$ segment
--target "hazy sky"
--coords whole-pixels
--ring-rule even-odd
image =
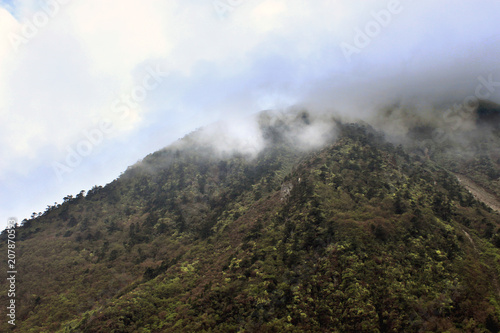
[[[23,0],[0,1],[0,229],[5,227],[8,217],[27,218],[34,212],[41,212],[67,195],[110,182],[130,165],[197,128],[222,119],[249,115],[261,110],[299,104],[322,110],[335,110],[345,115],[358,116],[368,114],[379,105],[393,101],[409,101],[429,99],[461,99],[477,92],[496,101],[500,101],[500,27],[498,21],[500,2],[494,0],[456,1],[301,0]],[[482,78],[487,84],[478,90]]]

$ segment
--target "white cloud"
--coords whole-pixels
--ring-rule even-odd
[[[175,33],[166,30],[164,22],[169,22],[173,6],[162,5],[163,1],[147,1],[138,5],[137,1],[127,0],[118,2],[111,0],[91,0],[75,3],[68,11],[68,20],[67,24],[73,28],[75,38],[81,43],[84,50],[92,65],[91,70],[96,73],[116,76],[124,80],[130,77],[131,71],[142,62],[155,57],[166,56],[172,47],[170,34]]]
[[[7,100],[8,97],[6,92],[8,85],[6,78],[12,70],[15,65],[15,58],[12,52],[12,48],[7,35],[3,35],[4,38],[0,38],[0,115],[4,114]],[[0,31],[4,31],[6,32],[14,30],[18,25],[18,24],[14,17],[6,10],[0,7]]]
[[[171,136],[182,136],[182,131],[235,114],[250,114],[262,108],[284,107],[300,102],[318,109],[334,109],[357,115],[392,98],[467,94],[474,87],[477,76],[490,73],[499,74],[496,64],[500,54],[496,14],[500,9],[498,1],[488,0],[477,3],[450,1],[400,1],[403,10],[358,54],[353,55],[351,64],[346,61],[339,46],[343,42],[352,43],[358,27],[363,29],[374,13],[388,8],[389,0],[321,0],[308,2],[301,0],[278,0],[242,1],[221,20],[210,0],[174,1],[148,0],[140,2],[131,0],[69,0],[16,54],[7,38],[13,32],[18,33],[42,8],[36,0],[15,3],[16,19],[0,6],[0,149],[8,158],[0,160],[0,179],[18,179],[18,184],[41,168],[49,168],[52,162],[65,160],[67,146],[73,146],[84,138],[82,131],[92,129],[103,119],[112,119],[116,129],[86,160],[97,168],[102,158],[101,152],[109,151],[118,143],[144,140],[152,126],[168,128]],[[115,111],[116,100],[140,87],[149,69],[158,65],[168,73],[157,88],[147,91],[147,98],[130,109],[129,117],[120,117]],[[124,166],[130,161],[129,150],[117,153],[114,162]],[[79,174],[76,170],[60,188],[72,182]],[[146,144],[153,147],[169,144],[162,141]],[[141,147],[134,146],[133,151],[139,154]],[[92,170],[83,165],[79,171]],[[46,182],[54,182],[50,177],[44,177]]]

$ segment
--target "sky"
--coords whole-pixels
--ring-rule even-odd
[[[169,0],[0,0],[0,229],[4,229],[10,216],[22,221],[71,195],[111,182],[131,165],[198,128],[222,120],[241,126],[241,120],[264,109],[280,109],[296,105],[355,118],[368,116],[378,107],[394,102],[463,101],[469,96],[483,96],[500,103],[500,35],[498,21],[500,2],[492,0],[467,1],[353,0]],[[235,125],[233,132],[248,133]]]

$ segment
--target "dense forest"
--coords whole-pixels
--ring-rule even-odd
[[[332,117],[321,147],[299,150],[291,132],[304,131],[315,124],[314,116],[303,110],[280,114],[261,113],[259,126],[266,145],[254,156],[239,152],[218,152],[210,143],[197,140],[197,132],[131,166],[112,183],[65,197],[63,201],[17,226],[18,294],[17,326],[0,321],[0,331],[29,332],[434,332],[500,332],[500,215],[478,200],[461,185],[453,173],[465,174],[493,195],[500,195],[500,135],[490,118],[499,110],[493,106],[478,109],[475,130],[462,133],[460,143],[451,135],[445,140],[432,140],[433,129],[424,124],[411,128],[406,139],[398,142],[365,123],[346,123]],[[0,280],[0,304],[7,304],[7,282]],[[2,232],[0,251],[6,252],[7,232]],[[487,124],[480,123],[487,116]]]

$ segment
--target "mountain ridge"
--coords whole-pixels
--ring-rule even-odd
[[[346,124],[334,119],[322,134],[326,139],[323,146],[312,150],[296,149],[295,133],[322,121],[303,111],[260,120],[265,145],[257,154],[219,153],[189,136],[182,143],[149,155],[106,187],[95,187],[87,193],[65,198],[65,203],[18,227],[19,263],[25,292],[20,294],[18,332],[58,332],[283,332],[436,331],[498,332],[500,328],[499,286],[500,266],[500,216],[473,197],[439,161],[441,146],[431,147],[429,154],[413,153],[415,147],[429,142],[413,141],[411,146],[394,145],[368,125]]]

